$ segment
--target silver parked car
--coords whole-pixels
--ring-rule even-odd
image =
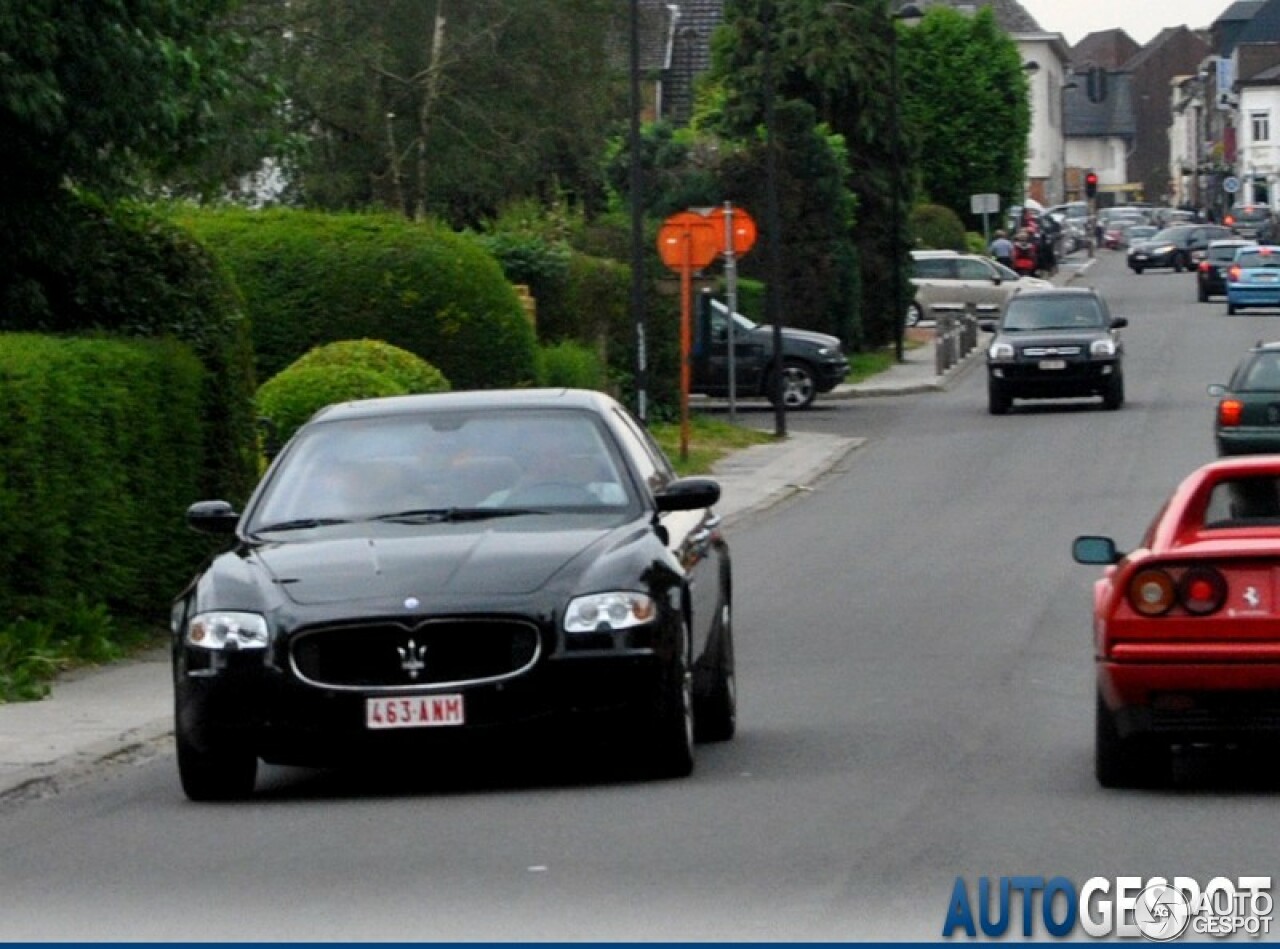
[[[974,310],[984,317],[999,318],[1012,295],[1024,289],[1049,287],[1051,282],[1033,277],[1025,277],[987,257],[943,251],[912,251],[912,281],[916,294],[906,313],[907,326],[935,317],[934,308],[939,305],[960,305]]]

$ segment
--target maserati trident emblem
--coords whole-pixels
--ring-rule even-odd
[[[408,673],[410,679],[416,680],[425,667],[425,655],[427,648],[425,644],[418,647],[413,639],[410,639],[405,647],[397,647],[401,660],[401,668]]]

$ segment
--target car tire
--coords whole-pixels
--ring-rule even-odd
[[[1119,410],[1124,402],[1125,397],[1123,373],[1113,375],[1103,396],[1103,408],[1110,411]]]
[[[1198,302],[1203,303],[1209,302],[1209,295],[1203,284],[1198,284]]]
[[[256,781],[258,762],[256,755],[246,749],[225,747],[214,751],[198,749],[191,740],[180,718],[175,729],[175,741],[180,782],[187,797],[195,802],[220,802],[246,799],[252,795]]]
[[[782,403],[789,410],[804,410],[811,406],[817,396],[817,383],[812,369],[804,362],[797,360],[788,360],[784,362],[782,384]],[[768,395],[770,401],[775,401],[776,385],[772,375],[769,380]]]
[[[1180,273],[1185,269],[1182,256],[1181,254],[1175,253],[1172,258],[1171,262],[1172,270],[1176,273]]]
[[[737,708],[736,676],[732,632],[731,606],[727,603],[722,606],[718,634],[715,640],[716,653],[706,692],[694,698],[695,740],[701,742],[720,742],[730,740],[736,732]]]
[[[1098,784],[1105,788],[1137,788],[1157,786],[1168,776],[1158,746],[1146,736],[1124,738],[1120,736],[1115,717],[1098,693],[1096,701],[1095,728],[1095,774]]]
[[[1228,300],[1227,307],[1227,315],[1234,315],[1237,313],[1238,309],[1236,305],[1229,301]]]
[[[680,653],[664,672],[657,703],[651,714],[650,725],[651,732],[647,744],[647,771],[655,778],[676,778],[688,776],[694,769],[694,718],[690,637],[687,625],[683,629]]]
[[[919,325],[923,320],[923,311],[920,305],[916,302],[912,302],[907,309],[905,316],[905,326],[912,327]]]
[[[1011,407],[1012,399],[1003,388],[993,383],[989,383],[988,390],[988,406],[990,415],[1004,415],[1008,413]]]

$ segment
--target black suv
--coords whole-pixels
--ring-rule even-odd
[[[1124,317],[1112,317],[1104,298],[1093,288],[1056,288],[1025,291],[1013,297],[999,322],[984,322],[984,327],[996,334],[987,351],[989,410],[994,415],[1006,414],[1014,399],[1050,399],[1101,396],[1105,409],[1118,409],[1124,401],[1123,344],[1115,330],[1128,325]]]
[[[1197,266],[1197,302],[1208,302],[1211,295],[1226,296],[1226,274],[1232,263],[1239,248],[1253,245],[1253,241],[1240,238],[1214,240],[1209,244],[1204,257]]]

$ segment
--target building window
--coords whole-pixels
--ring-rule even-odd
[[[1257,143],[1268,142],[1270,138],[1269,123],[1269,113],[1265,112],[1255,112],[1250,115],[1252,142]]]

